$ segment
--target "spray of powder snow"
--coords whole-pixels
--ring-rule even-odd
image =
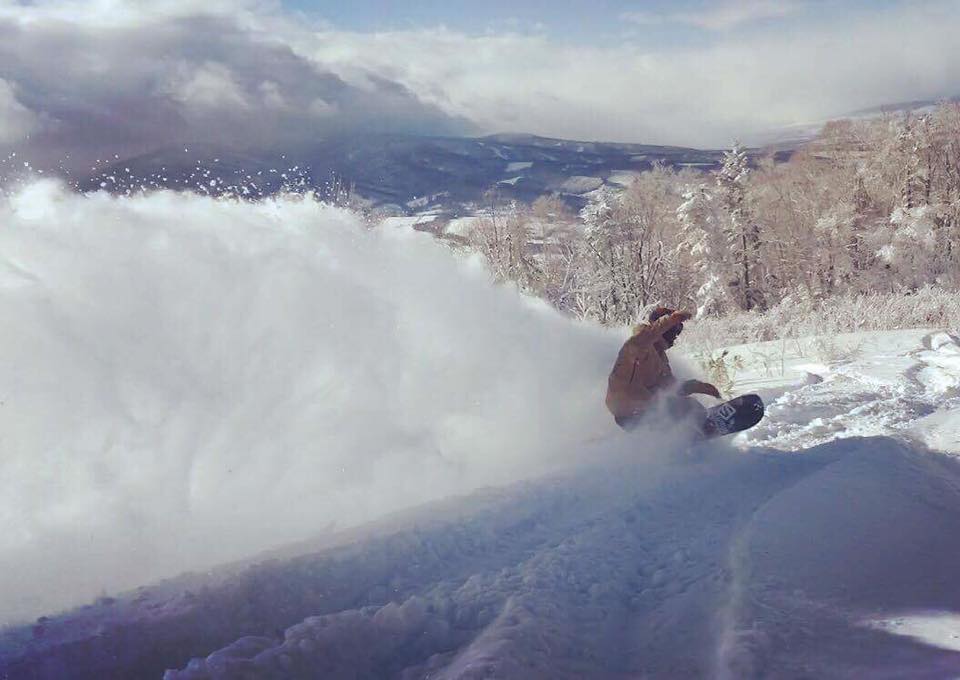
[[[0,515],[0,594],[6,620],[44,613],[188,569],[196,569],[308,536],[325,527],[359,523],[403,506],[516,479],[574,459],[584,439],[613,428],[601,403],[605,377],[621,337],[572,322],[510,290],[494,287],[478,262],[458,259],[427,236],[407,231],[369,230],[348,212],[294,197],[253,204],[166,192],[131,198],[72,194],[54,182],[36,182],[0,202]]]

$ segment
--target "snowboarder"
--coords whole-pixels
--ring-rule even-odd
[[[648,322],[635,327],[633,334],[622,347],[609,377],[606,403],[617,424],[625,430],[632,430],[644,422],[655,423],[658,419],[673,423],[686,421],[699,436],[707,438],[730,434],[750,428],[762,419],[764,412],[763,400],[756,394],[743,395],[707,409],[689,395],[700,393],[720,399],[720,393],[714,385],[696,380],[688,380],[677,386],[665,351],[672,346],[683,328],[683,322],[691,318],[690,312],[677,311],[664,307],[658,307],[650,313]]]
[[[609,377],[606,404],[620,428],[632,430],[648,417],[653,420],[658,416],[668,418],[673,421],[687,419],[702,431],[701,425],[706,421],[707,410],[689,395],[704,394],[720,399],[720,392],[711,384],[695,380],[688,380],[677,386],[665,351],[673,346],[683,327],[683,322],[691,318],[690,312],[673,310],[666,307],[658,307],[649,314],[649,322],[635,326],[632,335],[622,347]]]

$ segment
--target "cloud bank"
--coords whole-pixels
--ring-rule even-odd
[[[490,285],[488,273],[474,260],[460,261],[430,236],[407,230],[366,229],[352,214],[306,200],[280,199],[250,204],[162,192],[134,199],[75,195],[48,179],[0,200],[0,387],[0,431],[4,440],[0,466],[0,594],[4,620],[39,615],[190,569],[198,569],[313,535],[324,527],[353,525],[401,507],[510,481],[579,460],[590,437],[617,432],[603,405],[606,374],[622,337],[563,318],[542,303]]]
[[[517,35],[466,36],[452,31],[430,30],[370,34],[330,32],[313,48],[307,43],[297,46],[347,77],[354,63],[389,75],[425,99],[457,115],[468,115],[486,130],[530,131],[549,136],[718,147],[777,127],[819,121],[871,106],[960,94],[960,44],[953,36],[960,19],[960,2],[912,3],[828,22],[783,23],[759,31],[719,35],[705,44],[656,50],[634,41],[608,46],[571,46],[541,36]]]
[[[200,10],[188,2],[128,3],[102,1],[1,5],[0,19],[0,145],[18,148],[38,164],[64,163],[80,171],[98,158],[137,153],[184,143],[203,142],[235,148],[281,148],[333,135],[379,132],[460,134],[473,128],[425,102],[401,84],[369,72],[360,86],[349,84],[318,63],[293,52],[282,36],[295,25],[256,5],[215,3]]]
[[[0,79],[0,145],[11,144],[27,139],[38,126],[39,121],[37,116],[21,104],[17,98],[13,88],[7,81]]]
[[[765,0],[704,6],[701,10],[623,17],[623,36],[576,44],[555,33],[465,32],[434,26],[379,32],[352,32],[292,14],[271,3],[195,3],[179,0],[144,3],[109,0],[61,0],[32,4],[0,0],[0,145],[23,148],[48,161],[70,154],[73,165],[101,155],[130,153],[199,140],[234,147],[299,145],[321,136],[387,131],[438,134],[525,132],[557,137],[718,147],[780,127],[814,122],[877,105],[960,94],[960,41],[955,40],[954,27],[960,24],[960,2],[949,0],[844,9],[832,4],[772,3]],[[665,32],[679,24],[700,27],[707,35],[701,43],[646,44],[643,30]]]

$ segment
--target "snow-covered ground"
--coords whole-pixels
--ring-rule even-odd
[[[411,551],[402,574],[391,576],[381,602],[318,614],[286,629],[282,638],[247,638],[167,675],[170,680],[227,677],[243,668],[257,677],[309,677],[312,671],[328,677],[480,678],[958,678],[960,674],[960,473],[956,429],[960,422],[960,344],[950,332],[928,329],[744,345],[728,350],[744,366],[736,376],[736,390],[761,392],[770,410],[762,425],[727,442],[686,446],[644,433],[592,442],[597,463],[571,474],[501,491],[494,505],[451,520],[447,508],[408,524],[408,533],[391,534]],[[355,544],[360,553],[350,564],[366,561],[374,540]]]
[[[745,446],[770,446],[793,451],[836,439],[857,436],[892,435],[908,441],[920,442],[942,452],[960,455],[960,336],[946,329],[924,329],[916,330],[844,334],[838,336],[794,339],[728,347],[728,365],[738,360],[745,366],[733,375],[736,393],[757,392],[769,407],[763,423],[737,439]]]
[[[244,678],[960,678],[960,346],[955,329],[927,329],[744,345],[729,349],[735,392],[760,392],[769,414],[754,431],[694,446],[674,432],[618,431],[602,408],[602,383],[622,337],[565,320],[508,290],[491,288],[473,262],[459,263],[427,237],[402,229],[364,230],[342,211],[285,200],[254,206],[164,194],[137,199],[78,198],[41,183],[12,198],[3,208],[0,308],[4,320],[3,479],[2,593],[17,617],[43,604],[50,617],[0,632],[0,678],[161,678],[198,680]],[[177,573],[195,571],[124,593],[118,591]],[[93,598],[97,602],[61,615],[57,609]],[[211,563],[260,554],[213,570]],[[695,374],[695,356],[682,369]]]

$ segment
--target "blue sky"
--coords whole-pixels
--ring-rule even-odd
[[[367,32],[419,29],[440,26],[470,34],[518,32],[544,35],[554,41],[583,45],[638,44],[659,49],[709,43],[739,35],[747,39],[768,30],[802,29],[817,24],[845,22],[855,26],[859,18],[902,4],[907,0],[728,0],[652,0],[645,2],[622,0],[490,0],[483,2],[460,0],[422,0],[403,2],[392,0],[351,0],[347,2],[332,2],[328,0],[283,0],[285,7],[327,22],[340,29]]]

